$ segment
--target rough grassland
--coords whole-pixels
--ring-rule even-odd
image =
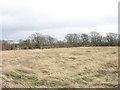
[[[47,49],[23,50],[19,50],[3,51],[3,76],[2,74],[3,82],[3,87],[12,87],[22,88],[27,87],[48,88],[84,88],[93,87],[102,88],[117,87],[118,81],[118,72],[117,68],[118,62],[118,48],[116,47],[79,47],[77,48],[67,48],[51,49]]]

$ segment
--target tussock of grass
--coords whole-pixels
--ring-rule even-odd
[[[68,59],[73,59],[73,60],[78,58],[74,57],[68,57]]]
[[[88,50],[87,50],[86,52],[92,52]]]
[[[110,54],[117,54],[117,52],[113,52]]]
[[[17,69],[18,72],[26,74],[30,74],[34,72],[31,71],[26,69]]]

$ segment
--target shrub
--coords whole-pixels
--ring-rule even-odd
[[[31,46],[29,46],[28,49],[33,49],[33,47]]]

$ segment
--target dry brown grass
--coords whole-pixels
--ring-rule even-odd
[[[19,88],[30,87],[49,88],[53,87],[62,88],[81,88],[96,87],[98,88],[117,87],[118,81],[118,73],[117,69],[118,61],[118,48],[116,47],[82,47],[78,48],[65,48],[53,49],[49,49],[23,50],[3,51],[3,76],[2,74],[3,80],[3,87],[10,87],[15,88],[13,87]]]

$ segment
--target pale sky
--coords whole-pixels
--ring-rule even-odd
[[[118,1],[120,0],[1,0],[0,3],[0,28],[2,24],[2,33],[3,39],[10,39],[14,40],[25,39],[33,33],[38,32],[42,34],[53,36],[55,38],[59,39],[63,39],[66,34],[71,33],[75,33],[79,34],[84,33],[88,33],[88,35],[91,31],[95,31],[103,35],[105,35],[110,32],[118,33]]]

